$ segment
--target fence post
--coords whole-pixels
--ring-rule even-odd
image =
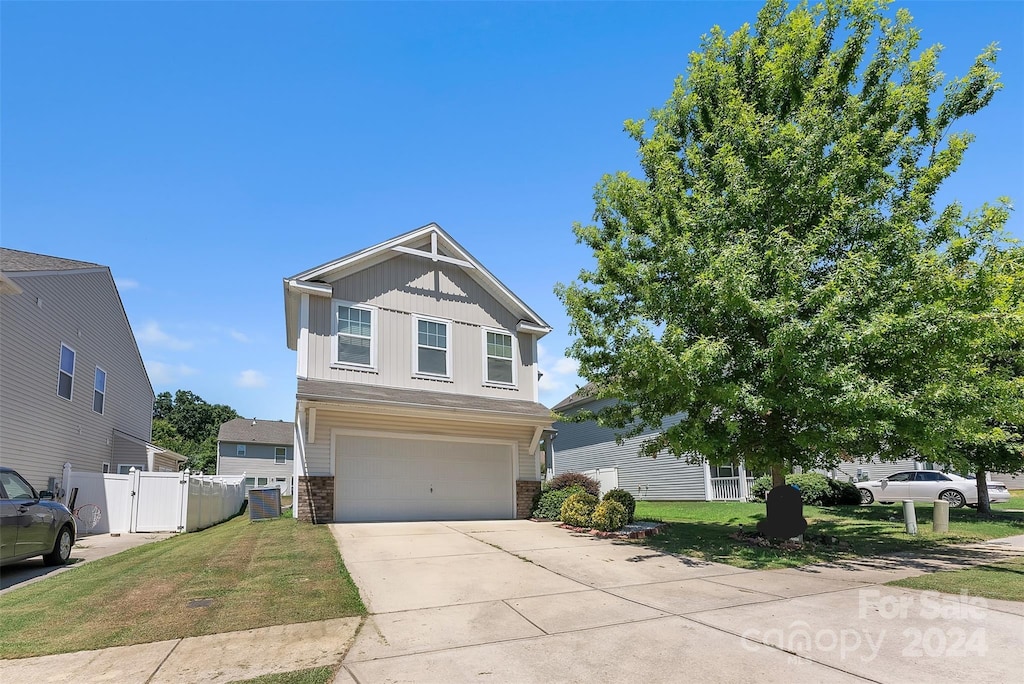
[[[911,535],[916,535],[918,531],[916,518],[916,514],[913,500],[903,500],[903,507],[905,522],[906,532]]]
[[[131,467],[129,471],[130,481],[130,498],[129,533],[137,533],[137,524],[140,494],[140,472],[135,467]]]
[[[67,497],[71,490],[71,479],[72,467],[70,462],[64,462],[62,469],[62,479],[58,499],[65,504],[69,503]]]

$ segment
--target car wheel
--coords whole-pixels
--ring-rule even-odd
[[[964,496],[961,492],[954,490],[946,490],[940,493],[939,498],[940,499],[948,502],[951,508],[961,508],[966,504],[966,500]]]
[[[870,490],[861,488],[859,489],[861,501],[861,505],[868,505],[874,503],[874,496]]]
[[[52,551],[43,556],[43,560],[46,565],[62,565],[67,563],[70,557],[73,544],[73,539],[70,527],[64,525],[59,532]]]

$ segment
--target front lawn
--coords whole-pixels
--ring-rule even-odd
[[[637,501],[636,517],[661,520],[670,523],[666,531],[643,542],[654,548],[745,568],[771,568],[790,567],[854,556],[868,556],[896,551],[933,550],[945,545],[978,541],[1024,533],[1024,513],[998,513],[994,520],[978,520],[975,510],[968,508],[950,510],[950,533],[936,534],[931,533],[932,505],[916,504],[919,533],[916,537],[905,533],[901,506],[804,507],[804,516],[809,524],[807,535],[824,535],[837,540],[835,546],[818,543],[805,544],[803,548],[788,550],[754,545],[731,537],[742,528],[748,532],[755,531],[757,522],[765,517],[765,504],[738,502],[659,502]]]
[[[240,516],[212,528],[140,546],[87,564],[0,596],[0,658],[16,658],[101,648],[308,621],[362,615],[366,612],[358,593],[341,560],[336,544],[328,528],[300,523],[288,518],[256,522]]]
[[[1015,601],[1024,601],[1024,556],[986,566],[958,570],[937,572],[891,582],[889,585],[954,594],[965,592],[969,596],[978,596],[988,598]]]

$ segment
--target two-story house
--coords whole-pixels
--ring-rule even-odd
[[[291,495],[291,483],[294,469],[293,458],[294,422],[237,418],[223,423],[219,428],[217,446],[217,475],[245,476],[246,490],[256,487],[278,487],[284,495]]]
[[[125,472],[132,467],[143,470],[177,470],[182,457],[150,443],[154,393],[109,268],[102,265],[0,247],[0,462],[17,470],[39,489],[57,489],[66,461],[75,470],[93,472]]]
[[[297,518],[317,522],[341,521],[483,519],[526,518],[541,479],[541,441],[552,422],[550,411],[538,402],[537,341],[551,330],[544,320],[434,223],[284,279],[287,343],[297,354],[297,392],[294,461]]]

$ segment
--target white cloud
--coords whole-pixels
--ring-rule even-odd
[[[578,361],[564,357],[554,358],[542,344],[538,344],[538,363],[542,376],[538,385],[540,392],[550,395],[547,400],[556,402],[565,397],[559,395],[566,395],[575,389],[578,382],[578,375],[579,365]]]
[[[267,386],[268,378],[262,372],[252,369],[248,369],[241,372],[235,380],[235,384],[240,387],[247,388],[259,388]]]
[[[145,364],[150,380],[155,385],[170,385],[176,383],[185,377],[198,374],[198,370],[183,364],[169,364],[157,361],[148,361]]]
[[[193,342],[177,338],[165,332],[158,323],[151,321],[143,326],[141,330],[135,334],[136,338],[140,343],[163,347],[175,350],[186,350],[192,348]]]
[[[229,330],[229,335],[235,340],[239,342],[247,344],[251,342],[251,338],[245,334],[241,332],[234,329]]]
[[[118,290],[128,290],[135,289],[139,287],[139,281],[129,278],[115,278],[115,284]]]

